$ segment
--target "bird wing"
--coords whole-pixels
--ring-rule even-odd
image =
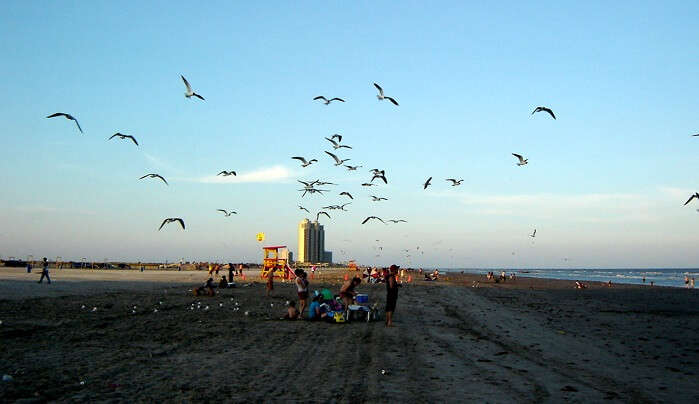
[[[228,212],[226,210],[222,209],[218,209],[216,210],[222,212],[227,215],[228,215]]]
[[[183,229],[184,231],[185,229],[185,224],[183,220],[184,219],[179,218],[175,218],[175,221],[178,221],[182,227]]]
[[[432,177],[429,177],[425,183],[424,184],[424,188],[422,189],[426,189],[428,185],[429,186],[430,184],[430,180],[431,182]]]
[[[449,178],[444,180],[449,181],[453,182],[451,183],[455,183],[458,181],[455,179]]]
[[[108,138],[108,140],[110,140],[115,137],[119,136],[123,136],[119,133],[117,133],[113,135]]]
[[[343,99],[335,97],[336,98],[333,98],[329,101],[333,101],[336,100],[341,102],[345,102]]]
[[[133,137],[135,136],[129,135],[127,135],[123,137],[128,138],[130,138],[138,147],[138,143],[137,140]]]
[[[169,219],[164,219],[160,226],[158,230],[160,231],[165,224],[169,222]]]
[[[549,108],[542,108],[542,110],[549,113],[553,118],[554,119],[556,119],[555,115],[551,109]]]
[[[333,134],[331,137],[332,139],[337,138],[339,143],[340,142],[342,141],[342,135],[338,134]]]
[[[339,164],[341,164],[341,160],[335,155],[334,154],[327,151],[324,152],[329,155]],[[334,141],[331,142],[335,143]]]
[[[340,147],[339,146],[337,142],[336,142],[331,138],[329,138],[325,137],[326,140],[330,141],[333,145],[334,146]]]
[[[379,93],[382,97],[384,95],[383,90],[378,84],[374,83],[373,83],[375,87],[376,87],[379,92]]]
[[[139,178],[139,180],[143,179],[150,176],[152,174],[147,174]]]
[[[393,104],[397,106],[399,105],[397,101],[394,98],[390,97],[384,97],[387,99],[393,103]]]
[[[153,177],[155,177],[159,178],[167,185],[169,185],[165,178],[157,174],[153,175]]]
[[[523,156],[520,155],[515,153],[512,153],[512,155],[519,159],[520,162],[523,162]]]
[[[695,198],[697,198],[697,194],[693,194],[687,201],[683,206],[685,206],[689,203]]]
[[[196,93],[193,93],[193,97],[194,96],[204,101],[205,101],[205,98],[200,95]]]
[[[318,215],[323,214],[327,216],[329,218],[331,218],[329,214],[326,212],[322,211],[318,213]]]
[[[81,134],[82,132],[83,134],[83,130],[82,130],[80,125],[78,121],[73,117],[69,115],[66,115],[69,119],[74,120]]]
[[[541,110],[540,108],[542,107],[537,107],[532,111],[531,115],[533,115],[535,113],[540,111]]]
[[[321,99],[325,101],[327,101],[327,99],[323,96],[317,96],[312,99],[315,100]]]
[[[188,92],[192,92],[192,89],[189,83],[183,75],[181,75],[181,77],[185,85]]]
[[[296,156],[297,157],[292,157],[292,159],[296,159],[301,161],[303,164],[307,164],[308,163],[304,157]]]
[[[53,114],[52,114],[46,117],[47,118],[51,118],[61,116],[66,116],[66,114],[64,113],[55,113]]]
[[[699,136],[699,134],[695,134],[691,136],[696,136],[694,137]]]
[[[352,147],[347,145],[340,145],[337,147],[341,148],[345,148],[352,149]]]

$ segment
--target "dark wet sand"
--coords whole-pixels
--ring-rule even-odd
[[[0,373],[13,376],[13,382],[0,382],[0,401],[215,401],[467,402],[598,402],[607,400],[629,402],[699,402],[699,295],[696,290],[594,284],[587,290],[574,290],[570,281],[523,278],[503,284],[481,282],[481,288],[470,287],[477,276],[461,275],[437,282],[416,281],[400,289],[394,328],[385,328],[382,322],[338,324],[279,321],[285,301],[296,297],[294,285],[276,282],[274,297],[265,298],[263,285],[251,271],[246,280],[251,286],[223,290],[215,297],[193,297],[187,290],[207,277],[203,272],[152,271],[52,271],[53,285],[37,285],[38,273],[25,274],[23,269],[0,268]],[[344,272],[330,271],[311,281],[311,289],[327,286],[337,293]],[[363,284],[358,289],[383,305],[385,294],[384,286]]]

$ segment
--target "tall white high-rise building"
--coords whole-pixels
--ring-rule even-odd
[[[318,263],[325,262],[326,256],[332,256],[326,254],[325,247],[325,240],[324,227],[316,221],[310,221],[309,219],[305,219],[299,223],[298,230],[298,261],[305,263]]]

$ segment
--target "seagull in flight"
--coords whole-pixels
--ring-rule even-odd
[[[355,166],[345,165],[345,166],[348,170],[349,171],[356,171],[357,169],[362,167],[361,165],[359,166]]]
[[[457,180],[452,178],[449,178],[445,180],[447,181],[451,181],[452,182],[452,186],[460,186],[463,181],[463,179],[461,179]]]
[[[137,146],[139,145],[136,139],[131,135],[126,135],[119,133],[117,133],[113,135],[107,140],[110,140],[115,137],[118,137],[123,140],[128,138],[132,140]]]
[[[515,153],[512,153],[512,155],[519,159],[519,163],[517,163],[517,166],[522,166],[528,164],[528,159],[524,159],[523,156]]]
[[[372,201],[376,201],[387,200],[389,199],[384,197],[379,197],[372,195],[371,194]]]
[[[301,166],[305,168],[306,167],[312,164],[313,162],[317,162],[317,160],[316,159],[312,159],[308,161],[303,157],[297,156],[296,157],[292,157],[292,159],[296,159],[301,161],[302,165]]]
[[[686,206],[688,204],[695,198],[699,199],[699,192],[695,192],[687,201],[683,206]]]
[[[327,192],[330,190],[326,190],[311,188],[305,188],[297,191],[303,191],[302,197],[304,197],[306,193],[312,193],[310,194],[317,193],[318,193],[322,195],[322,192]]]
[[[337,184],[329,182],[322,181],[318,180],[313,181],[318,185],[320,186],[325,185],[337,185]]]
[[[385,176],[382,171],[381,173],[374,174],[371,181],[369,181],[373,183],[373,180],[378,178],[384,181],[385,184],[387,184],[387,180]]]
[[[55,113],[48,116],[45,118],[51,118],[55,117],[62,116],[69,120],[73,120],[76,124],[81,134],[83,133],[83,132],[76,118],[75,118],[71,115],[66,113],[62,113],[58,112],[60,113]]]
[[[408,221],[401,219],[388,219],[390,220],[386,220],[393,223],[406,222]]]
[[[234,175],[232,176],[237,176],[236,172],[234,171],[225,171],[225,170],[220,172],[216,175],[218,176],[222,175],[223,176],[229,176]]]
[[[323,211],[319,211],[317,214],[316,219],[317,222],[319,220],[319,216],[322,214],[323,214],[328,217],[329,220],[331,218],[329,214],[327,212]]]
[[[385,223],[381,218],[374,216],[370,216],[366,218],[362,223],[363,224],[367,223],[370,219],[375,219],[380,221],[385,224]]]
[[[185,224],[182,218],[167,218],[165,219],[164,219],[161,225],[158,230],[161,230],[164,225],[168,223],[175,222],[179,222],[182,227],[183,231],[185,228]]]
[[[185,97],[188,98],[194,96],[202,100],[205,100],[202,96],[194,92],[191,87],[189,82],[181,75],[181,77],[186,87]]]
[[[340,195],[344,195],[350,197],[350,199],[353,199],[352,195],[348,192],[344,191],[339,194]]]
[[[352,147],[347,145],[341,145],[332,138],[325,137],[325,139],[329,141],[333,144],[333,148],[337,150],[337,149],[344,148],[352,149]]]
[[[529,235],[531,238],[535,238],[536,236],[536,229],[534,229],[533,233]]]
[[[698,137],[699,135],[699,134],[695,134],[691,136],[695,137]]]
[[[226,217],[228,217],[232,214],[237,214],[237,212],[233,211],[227,211],[223,209],[217,209],[217,211],[223,212]]]
[[[423,189],[426,189],[430,184],[431,186],[431,183],[432,177],[429,177],[423,185]]]
[[[377,184],[369,183],[362,183],[361,186],[374,186]]]
[[[325,105],[329,105],[332,101],[335,101],[346,102],[342,99],[337,97],[329,99],[323,96],[316,96],[318,97],[314,97],[313,100],[320,100],[324,101]]]
[[[167,181],[161,175],[154,173],[149,173],[151,174],[147,174],[139,178],[139,180],[146,178],[158,178],[162,180],[166,185],[169,185]]]
[[[397,106],[399,105],[397,101],[394,98],[390,97],[384,95],[384,91],[383,90],[378,84],[374,83],[374,85],[377,89],[379,92],[379,94],[377,94],[377,98],[380,100],[388,99],[390,101],[395,105]]]
[[[341,159],[339,158],[334,154],[327,151],[325,151],[325,153],[332,157],[335,161],[335,166],[339,166],[343,164],[345,162],[351,160],[349,159]]]
[[[306,208],[300,205],[298,205],[298,206],[300,210],[304,210],[309,213],[311,212]]]
[[[380,170],[375,168],[375,169],[368,170],[373,174],[376,175],[380,174],[381,175],[385,175],[385,170]]]
[[[346,211],[344,207],[348,205],[352,203],[350,202],[348,203],[346,203],[338,206],[336,205],[337,208],[343,211]]]
[[[556,119],[556,118],[553,111],[549,108],[541,106],[537,107],[536,107],[531,114],[532,116],[534,113],[541,112],[546,112],[551,115],[554,120]]]

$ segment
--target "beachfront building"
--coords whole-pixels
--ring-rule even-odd
[[[312,221],[305,219],[299,223],[298,230],[298,262],[305,263],[320,263],[327,262],[326,257],[332,257],[331,252],[325,251],[325,240],[324,227],[316,221]]]

